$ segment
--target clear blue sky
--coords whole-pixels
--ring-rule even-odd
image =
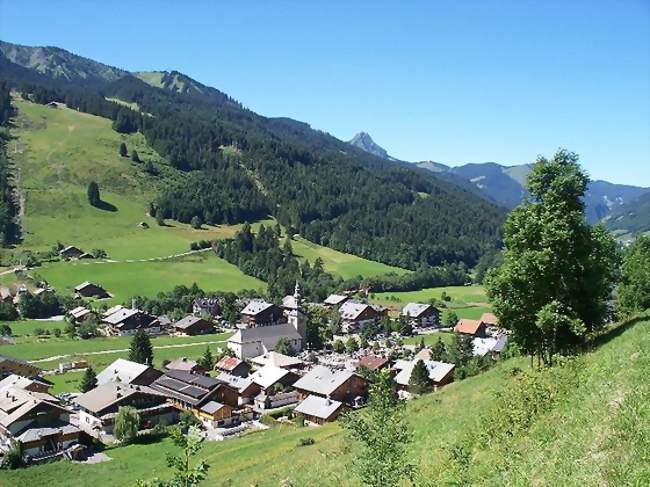
[[[290,116],[346,140],[363,129],[394,156],[406,160],[434,160],[451,164],[492,161],[510,164],[532,162],[538,154],[550,155],[560,146],[578,152],[592,178],[650,186],[650,4],[649,0],[592,1],[435,1],[384,2],[380,1],[208,2],[117,2],[0,0],[0,39],[30,45],[54,45],[97,60],[131,70],[176,69],[225,92],[265,116]]]

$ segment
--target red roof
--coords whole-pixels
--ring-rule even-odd
[[[378,356],[369,355],[362,357],[359,361],[358,365],[359,367],[363,366],[373,371],[379,369],[389,363],[389,358]]]
[[[233,357],[225,356],[217,363],[216,368],[222,370],[231,371],[237,368],[243,361],[237,358]]]
[[[480,328],[483,323],[481,320],[464,319],[460,319],[454,329],[455,332],[460,333],[472,335],[476,335]]]

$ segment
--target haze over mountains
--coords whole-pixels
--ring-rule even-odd
[[[453,182],[471,186],[482,196],[507,208],[511,209],[518,205],[527,195],[524,183],[533,164],[506,166],[494,162],[474,163],[452,166],[432,161],[412,162],[417,167],[429,170]],[[643,209],[635,206],[645,200],[638,200],[642,195],[647,199],[650,192],[650,188],[610,183],[606,181],[595,180],[590,183],[585,199],[587,219],[591,224],[602,220],[611,214],[612,218],[606,219],[607,225],[613,229],[631,231],[650,230],[650,226],[642,223]],[[386,159],[396,161],[397,159],[389,155],[387,151],[376,143],[366,132],[360,132],[349,143]],[[635,224],[628,229],[622,215],[635,214]],[[618,222],[615,226],[614,219]]]

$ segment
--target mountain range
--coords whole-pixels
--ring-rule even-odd
[[[492,162],[463,164],[452,166],[432,161],[411,162],[419,168],[428,170],[445,179],[468,188],[473,188],[477,194],[508,209],[516,208],[528,195],[524,185],[532,164],[527,164],[508,166]],[[650,230],[650,225],[642,223],[643,208],[642,204],[650,197],[650,188],[616,184],[600,180],[590,181],[585,198],[587,220],[591,223],[602,221],[614,230],[627,230],[634,232]],[[390,156],[386,150],[380,146],[366,132],[360,132],[348,143],[388,160],[397,161],[394,157]],[[635,223],[631,224],[631,213]]]
[[[223,92],[203,84],[178,71],[128,71],[73,54],[59,47],[33,47],[0,42],[0,80],[8,83],[18,96],[43,105],[54,100],[76,110],[111,119],[117,133],[142,133],[148,145],[168,161],[173,173],[153,175],[143,172],[142,177],[167,177],[149,209],[162,217],[188,223],[195,218],[208,224],[237,223],[272,216],[283,226],[316,243],[373,260],[409,269],[446,263],[463,263],[472,267],[482,255],[499,245],[506,210],[476,195],[475,187],[453,184],[421,168],[367,152],[372,146],[358,148],[300,121],[282,117],[268,118],[251,111]]]

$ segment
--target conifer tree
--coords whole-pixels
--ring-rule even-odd
[[[100,194],[99,187],[97,183],[92,181],[88,184],[87,191],[87,196],[88,200],[91,205],[96,207],[100,205],[101,199]]]
[[[431,384],[427,367],[423,360],[417,360],[413,368],[409,381],[409,391],[417,394],[421,394],[430,390]]]
[[[127,157],[128,153],[126,144],[123,141],[120,145],[119,150],[120,156],[123,157]]]
[[[139,158],[139,156],[136,150],[134,149],[131,154],[131,160],[135,163],[139,163],[141,162]]]
[[[128,359],[131,361],[143,364],[149,365],[153,364],[153,349],[149,337],[146,332],[142,330],[138,330],[133,336],[130,347],[129,355]]]
[[[96,374],[93,368],[90,365],[85,371],[80,383],[79,390],[83,393],[87,392],[93,389],[97,386],[97,381]]]

